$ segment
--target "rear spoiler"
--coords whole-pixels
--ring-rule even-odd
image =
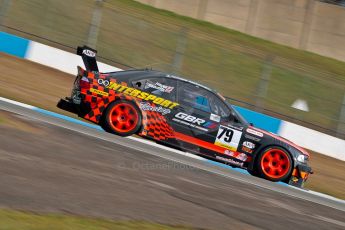
[[[83,47],[79,46],[77,48],[77,55],[81,56],[83,60],[86,70],[92,72],[99,72],[98,65],[97,66],[96,56],[97,52],[96,50],[91,48],[84,45]]]

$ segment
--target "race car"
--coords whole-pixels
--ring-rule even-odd
[[[136,134],[144,138],[150,139],[158,143],[186,151],[235,167],[239,167],[248,170],[250,174],[275,182],[281,181],[297,187],[302,187],[312,171],[308,164],[310,155],[306,150],[287,140],[274,134],[255,127],[244,119],[225,98],[215,91],[198,83],[171,74],[149,69],[137,69],[103,73],[99,72],[96,60],[96,51],[86,46],[77,48],[77,54],[81,56],[84,62],[85,69],[78,67],[78,73],[74,82],[71,96],[60,100],[57,107],[76,113],[81,117],[100,125],[105,130],[120,136],[128,136]]]

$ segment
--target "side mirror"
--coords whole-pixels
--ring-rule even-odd
[[[234,121],[232,122],[239,123],[240,122],[235,113],[232,112],[229,116],[229,121]]]
[[[234,116],[234,122],[236,123],[240,123],[240,120],[236,117],[238,116]]]

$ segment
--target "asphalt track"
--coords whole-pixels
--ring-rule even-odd
[[[153,143],[132,138],[122,138],[104,132],[95,126],[24,105],[17,105],[0,99],[0,109],[11,113],[14,118],[27,122],[40,130],[37,135],[4,127],[0,128],[0,207],[30,210],[42,212],[58,212],[115,219],[128,219],[145,220],[170,224],[179,224],[208,229],[345,229],[345,202],[309,191],[305,191],[256,178],[237,170],[207,161],[190,154],[163,148]]]

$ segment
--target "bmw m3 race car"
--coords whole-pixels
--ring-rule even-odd
[[[122,136],[137,135],[184,151],[188,151],[225,164],[246,169],[253,175],[275,182],[281,181],[301,188],[312,171],[308,164],[309,158],[308,152],[289,141],[269,132],[257,128],[245,121],[237,111],[217,92],[197,83],[173,75],[153,70],[141,69],[104,73],[99,72],[96,60],[96,51],[85,46],[77,48],[77,54],[82,56],[86,69],[78,68],[78,73],[74,83],[71,96],[59,101],[58,107],[76,113],[81,117],[100,125],[107,131]]]

